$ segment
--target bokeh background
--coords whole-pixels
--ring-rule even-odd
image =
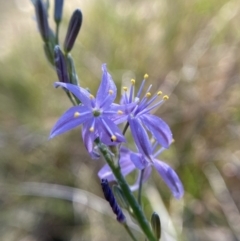
[[[184,240],[193,241],[233,241],[240,240],[240,78],[240,27],[240,0],[153,0],[149,1],[139,0],[90,0],[86,1],[72,0],[64,3],[63,19],[60,30],[60,42],[63,43],[69,19],[74,9],[79,8],[83,11],[83,25],[72,53],[81,85],[90,88],[94,94],[101,78],[101,63],[108,63],[108,68],[119,88],[134,77],[139,85],[145,72],[149,74],[149,80],[154,86],[154,90],[161,90],[171,98],[156,112],[171,126],[175,141],[169,150],[164,152],[160,158],[175,169],[184,185],[186,195],[180,200],[174,200],[170,192],[155,171],[143,189],[143,205],[148,218],[154,210],[161,216],[163,231],[162,241]],[[123,227],[115,221],[115,218],[103,197],[97,173],[103,164],[103,160],[92,161],[83,147],[79,128],[51,140],[47,140],[50,130],[61,114],[72,105],[62,90],[53,88],[53,82],[58,78],[44,55],[42,41],[36,25],[34,8],[30,0],[0,1],[0,164],[0,236],[2,241],[41,241],[130,240]],[[49,22],[54,30],[53,1],[50,0]],[[145,239],[131,220],[129,224],[140,241]],[[133,175],[129,181],[135,180]]]

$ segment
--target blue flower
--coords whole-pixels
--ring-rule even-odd
[[[136,103],[137,104],[130,109],[129,108],[125,110],[124,115],[120,116],[115,116],[114,122],[117,124],[126,120],[128,121],[135,142],[140,152],[150,159],[151,159],[151,146],[149,138],[147,131],[149,131],[151,134],[161,146],[168,149],[172,141],[172,134],[170,129],[168,125],[160,118],[150,113],[154,109],[164,103],[169,97],[166,95],[160,100],[155,103],[156,99],[163,93],[159,90],[151,99],[151,93],[149,92],[152,86],[150,85],[144,97],[141,100],[140,97],[148,75],[146,74],[144,78],[136,96],[134,96],[135,84],[135,80],[131,79],[131,88],[128,94],[128,87],[123,87],[124,93],[121,100],[121,104],[125,104],[127,106],[132,103]]]
[[[174,197],[178,199],[182,197],[184,193],[184,189],[182,184],[178,176],[174,170],[170,166],[156,158],[165,148],[162,148],[153,154],[151,161],[145,158],[145,156],[139,153],[132,152],[126,148],[122,147],[120,151],[120,159],[119,163],[121,171],[124,176],[128,175],[136,169],[140,170],[144,170],[143,173],[143,180],[142,178],[143,183],[147,181],[151,175],[152,169],[152,165],[162,178],[171,191]],[[98,173],[99,179],[106,179],[110,182],[116,180],[109,166],[106,163]],[[140,171],[137,180],[135,184],[130,187],[133,192],[139,188],[140,176]],[[156,145],[151,148],[153,152],[156,146]]]
[[[57,122],[53,128],[50,134],[50,138],[54,137],[70,130],[82,124],[82,135],[84,143],[86,148],[93,158],[97,157],[93,147],[94,145],[94,139],[99,138],[105,145],[115,145],[121,142],[125,142],[125,139],[120,130],[117,126],[111,119],[116,115],[122,114],[122,106],[113,103],[116,97],[117,91],[116,86],[113,81],[111,75],[107,71],[106,65],[103,63],[102,68],[103,71],[102,80],[96,95],[96,98],[86,90],[78,86],[71,84],[59,82],[55,82],[55,87],[61,86],[69,91],[77,98],[81,101],[80,105],[72,107],[63,114]]]

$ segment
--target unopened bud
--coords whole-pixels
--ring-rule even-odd
[[[116,215],[117,217],[117,221],[121,223],[125,223],[126,221],[125,215],[124,215],[115,198],[110,187],[109,186],[107,179],[102,179],[101,184],[102,188],[105,198],[109,203],[113,211]]]
[[[62,0],[55,0],[54,13],[54,19],[56,23],[59,23],[61,21],[62,17],[63,3],[65,2]]]
[[[151,217],[151,223],[152,229],[158,241],[161,237],[161,224],[159,215],[155,212],[154,211]]]
[[[70,83],[74,84],[75,85],[79,85],[78,81],[78,77],[75,69],[74,62],[70,54],[68,54],[67,57],[66,62],[67,60],[67,66],[70,79]]]
[[[74,44],[78,34],[81,27],[82,21],[82,12],[78,9],[76,10],[75,10],[70,20],[70,23],[69,23],[67,32],[64,44],[64,51],[66,52],[70,52]]]
[[[57,44],[54,49],[54,59],[56,70],[58,77],[58,78],[60,82],[69,83],[68,73],[67,71],[67,67],[64,56],[59,46]]]
[[[35,4],[35,9],[37,21],[39,30],[44,42],[47,42],[49,40],[50,36],[49,25],[48,26],[47,12],[45,4],[41,1],[43,0],[36,0],[34,6]]]

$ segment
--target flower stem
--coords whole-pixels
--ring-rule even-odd
[[[143,177],[144,169],[142,169],[140,175],[139,185],[138,196],[138,202],[141,207],[141,199],[142,189],[142,185]]]
[[[149,241],[156,241],[155,235],[153,234],[149,224],[142,210],[134,196],[131,191],[126,181],[121,172],[121,170],[119,166],[115,166],[114,162],[111,155],[110,154],[108,148],[104,145],[98,139],[94,141],[97,145],[100,151],[104,157],[107,163],[111,169],[126,198],[129,204],[132,209],[136,219],[138,221],[139,225]]]

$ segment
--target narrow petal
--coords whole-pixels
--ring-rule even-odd
[[[138,153],[131,153],[130,158],[133,163],[137,169],[141,170],[145,168],[148,163],[144,158],[144,156]]]
[[[165,148],[169,148],[169,147],[172,142],[172,133],[168,125],[160,118],[156,116],[149,114],[145,114],[140,117],[140,118],[146,127],[151,133],[157,141],[160,144]]]
[[[92,117],[92,113],[90,112],[89,111],[87,107],[83,106],[74,106],[76,107],[72,107],[62,115],[53,128],[50,134],[50,139],[54,137],[72,129],[91,119]],[[74,117],[74,115],[77,111],[80,115],[78,117]]]
[[[144,183],[148,180],[150,176],[152,171],[152,167],[150,166],[149,166],[145,168],[143,174],[142,183]],[[136,184],[134,184],[131,186],[130,187],[131,191],[134,191],[138,189],[140,184],[140,181],[141,171],[139,171],[138,177],[135,183]]]
[[[89,96],[90,96],[90,93],[86,90],[76,85],[70,84],[59,82],[55,82],[54,86],[57,87],[61,86],[62,87],[68,90],[77,98],[86,106],[91,107],[91,100]]]
[[[95,119],[98,119],[98,124],[96,124],[96,125],[98,129],[99,136],[102,142],[107,145],[115,145],[122,142],[125,142],[126,140],[121,131],[114,123],[114,122],[110,120],[106,117],[103,115],[100,117]],[[114,141],[113,137],[117,137],[116,138]]]
[[[92,124],[92,121],[88,121],[88,122],[83,124],[82,132],[82,136],[84,144],[87,150],[93,159],[98,159],[99,157],[99,156],[94,148],[94,141],[97,137],[97,136],[96,132],[92,132],[89,130]]]
[[[122,148],[120,152],[120,159],[119,164],[121,169],[121,173],[125,176],[132,172],[134,169],[135,171],[135,167],[134,165],[130,159],[130,152],[126,148]],[[99,178],[101,179],[105,178],[106,179],[110,182],[115,180],[115,178],[109,166],[107,164],[105,165],[104,165],[98,173]]]
[[[183,196],[184,192],[184,189],[182,184],[177,174],[176,173],[170,166],[163,162],[156,159],[153,159],[153,164],[156,169],[161,177],[162,177],[164,181],[167,185],[175,198],[179,199]]]
[[[115,84],[112,79],[111,75],[108,73],[107,69],[106,64],[103,64],[102,67],[103,74],[102,76],[102,80],[97,93],[96,98],[96,103],[98,107],[105,108],[109,106],[115,100],[117,92],[117,89]]]
[[[150,157],[152,153],[151,152],[151,148],[149,138],[146,131],[143,126],[140,120],[136,118],[129,118],[128,120],[130,125],[131,131],[136,145],[140,152],[146,156],[146,157]]]

